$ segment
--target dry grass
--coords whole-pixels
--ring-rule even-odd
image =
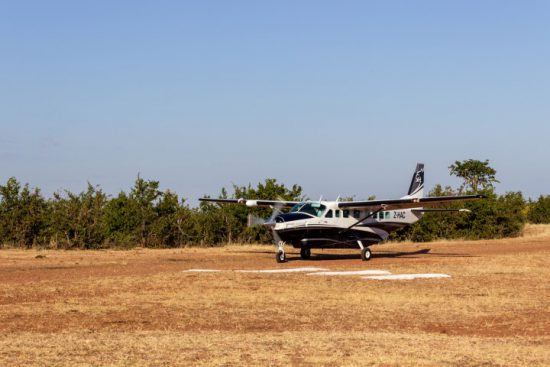
[[[523,231],[523,236],[526,237],[550,237],[550,225],[542,224],[526,224]]]
[[[362,263],[354,250],[325,252],[307,261],[294,261],[281,265],[275,264],[271,247],[235,246],[218,249],[138,250],[126,251],[0,251],[0,365],[258,365],[550,365],[550,337],[549,278],[550,226],[526,228],[525,237],[495,241],[467,241],[420,244],[390,244],[374,248],[375,257],[368,263]],[[397,273],[447,273],[453,278],[406,281],[369,281],[356,277],[316,277],[303,274],[244,274],[230,271],[212,274],[183,273],[190,268],[252,269],[315,266],[344,270],[382,269]],[[297,260],[298,254],[289,254],[290,260]]]

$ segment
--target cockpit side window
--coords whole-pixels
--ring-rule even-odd
[[[331,209],[332,210],[328,210],[325,216],[327,218],[333,218],[333,210]]]
[[[289,212],[293,212],[306,213],[317,217],[321,217],[325,212],[326,208],[326,206],[319,203],[302,203],[295,205]]]
[[[290,210],[291,213],[296,212],[298,212],[303,205],[304,205],[303,203],[299,203],[299,204],[294,205]]]

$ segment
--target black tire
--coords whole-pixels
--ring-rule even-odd
[[[305,260],[310,259],[311,255],[311,249],[307,248],[302,248],[300,251],[300,255],[303,260]]]
[[[372,255],[371,250],[367,247],[365,247],[361,252],[361,257],[363,261],[369,261],[371,259]]]
[[[276,259],[277,263],[282,263],[286,262],[286,255],[284,251],[278,251],[276,255]]]

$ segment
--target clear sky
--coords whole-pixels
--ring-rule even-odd
[[[310,197],[352,195],[362,198],[375,193],[379,199],[405,195],[416,161],[425,162],[428,187],[438,183],[457,185],[458,181],[449,177],[447,168],[455,159],[490,159],[500,178],[499,192],[520,190],[530,197],[550,193],[550,1],[244,1],[0,1],[0,182],[11,176],[42,188],[47,195],[62,188],[80,192],[89,180],[113,194],[130,187],[139,171],[143,177],[160,180],[163,188],[171,188],[194,203],[203,194],[215,195],[223,185],[255,183],[271,176],[289,184],[300,183]]]

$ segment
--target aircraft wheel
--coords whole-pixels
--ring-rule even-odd
[[[278,251],[276,255],[276,259],[277,263],[282,263],[286,262],[286,255],[284,251]]]
[[[302,248],[300,252],[301,258],[305,260],[309,259],[311,256],[311,249],[307,248]]]
[[[367,247],[366,247],[362,250],[361,255],[361,257],[363,261],[368,261],[370,260],[372,255],[371,250]]]

